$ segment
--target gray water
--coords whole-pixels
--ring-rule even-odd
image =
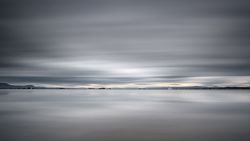
[[[250,91],[244,90],[0,90],[0,140],[3,141],[121,141],[125,140],[142,141],[192,141],[250,141]]]

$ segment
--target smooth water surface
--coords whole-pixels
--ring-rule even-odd
[[[246,90],[0,90],[0,140],[3,141],[126,141],[130,140],[137,141],[192,141],[250,141],[250,91]]]

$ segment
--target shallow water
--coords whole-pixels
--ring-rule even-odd
[[[231,140],[250,141],[250,94],[248,90],[0,90],[0,141],[86,141],[121,141],[125,140],[146,141],[168,141],[185,141],[189,140],[196,141],[229,141]]]

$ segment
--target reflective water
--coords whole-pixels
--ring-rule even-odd
[[[185,141],[189,140],[196,141],[233,141],[250,141],[250,91],[244,90],[0,90],[0,140],[3,141],[121,141],[125,140],[144,141]]]

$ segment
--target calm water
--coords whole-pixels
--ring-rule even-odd
[[[250,141],[250,91],[244,90],[0,90],[0,140],[3,141],[121,141],[125,140],[144,141],[185,141],[189,140],[196,141]]]

